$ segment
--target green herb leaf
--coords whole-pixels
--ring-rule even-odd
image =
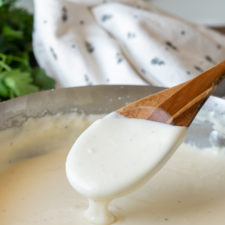
[[[4,82],[6,86],[7,87],[9,88],[13,97],[16,96],[16,97],[21,96],[35,92],[36,92],[40,89],[38,87],[32,84],[32,79],[29,73],[28,72],[24,72],[18,69],[14,69],[16,70],[7,71],[5,74],[5,77]]]
[[[7,98],[9,96],[9,92],[7,88],[3,83],[4,82],[0,81],[0,96],[5,97],[3,98]]]
[[[32,48],[32,39],[33,19],[33,15],[32,15],[24,9],[14,7],[17,0],[0,0],[0,101],[15,97],[20,96],[41,90],[51,89],[55,87],[55,82],[52,78],[48,77],[42,69],[38,65],[35,59]]]
[[[6,25],[7,26],[4,26],[2,30],[2,34],[5,38],[9,40],[18,39],[22,39],[23,37],[23,32],[19,30],[12,29],[11,27]]]
[[[50,77],[49,78],[46,74],[41,68],[37,67],[38,68],[33,69],[32,74],[33,74],[34,84],[38,86],[41,90],[46,90],[51,89],[55,87],[55,80]]]

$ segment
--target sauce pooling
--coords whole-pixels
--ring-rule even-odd
[[[88,221],[84,219],[83,213],[88,207],[87,199],[75,191],[68,182],[65,175],[65,163],[68,152],[75,140],[97,117],[84,116],[76,113],[62,115],[46,116],[42,118],[30,119],[21,127],[15,127],[11,129],[0,131],[1,152],[0,157],[0,217],[1,225],[70,225],[91,225]],[[223,151],[203,150],[183,143],[165,166],[150,180],[141,188],[123,197],[114,200],[109,207],[117,219],[115,225],[185,225],[196,224],[213,225],[224,225],[225,191],[225,155]]]

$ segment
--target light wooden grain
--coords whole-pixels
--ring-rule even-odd
[[[156,121],[164,123],[171,124],[179,126],[189,126],[199,110],[207,99],[225,77],[225,60],[219,64],[205,72],[194,78],[186,82],[176,86],[157,93],[153,95],[145,97],[116,111],[122,115],[129,118],[136,118]]]

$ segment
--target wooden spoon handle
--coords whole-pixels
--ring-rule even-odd
[[[126,106],[118,110],[117,112],[126,117],[131,118],[137,118],[151,120],[181,126],[189,126],[190,124],[201,107],[207,99],[225,77],[225,60],[223,62],[194,78],[184,83],[147,97]]]

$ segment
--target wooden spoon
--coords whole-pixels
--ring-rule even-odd
[[[176,86],[146,97],[117,110],[118,113],[126,117],[131,118],[136,118],[156,121],[164,123],[169,124],[180,126],[189,126],[196,115],[204,103],[207,99],[222,81],[225,77],[225,60],[219,64],[205,72],[190,80],[181,84]]]

